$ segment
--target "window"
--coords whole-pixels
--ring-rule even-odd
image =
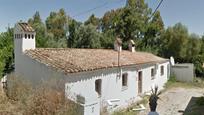
[[[160,70],[161,75],[164,75],[164,66],[162,66],[161,65]]]
[[[30,39],[30,34],[28,34],[28,39]]]
[[[32,33],[32,39],[34,39],[34,35]]]
[[[95,90],[98,94],[100,97],[101,93],[101,88],[102,80],[101,79],[97,79],[95,82]]]
[[[24,37],[22,36],[24,35],[20,34],[20,38]]]
[[[129,74],[125,73],[123,74],[122,75],[122,85],[123,87],[128,86],[128,75]]]
[[[151,70],[151,79],[155,79],[155,69],[153,67]]]
[[[27,39],[27,34],[25,34],[25,39]]]

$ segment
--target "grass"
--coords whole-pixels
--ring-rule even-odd
[[[173,88],[179,87],[186,88],[204,88],[204,79],[202,78],[195,77],[193,81],[194,82],[187,82],[189,83],[185,82],[180,82],[176,80],[175,76],[171,76],[169,80],[165,85],[165,90],[167,90]]]

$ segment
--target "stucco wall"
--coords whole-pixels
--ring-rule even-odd
[[[117,107],[123,107],[137,100],[138,92],[138,72],[142,70],[143,74],[142,80],[143,82],[142,91],[143,93],[148,92],[152,89],[150,88],[156,85],[160,88],[158,89],[163,89],[164,84],[167,82],[168,74],[167,67],[169,63],[170,62],[164,62],[166,63],[158,64],[158,68],[155,77],[155,79],[151,80],[151,68],[155,68],[155,65],[148,66],[144,67],[133,66],[125,67],[119,68],[121,69],[115,68],[95,71],[89,72],[79,73],[72,76],[80,79],[76,82],[70,83],[66,83],[67,90],[65,91],[69,92],[69,93],[68,97],[74,99],[72,100],[76,100],[76,96],[77,94],[82,96],[85,97],[85,102],[84,106],[86,106],[85,113],[85,115],[99,115],[99,113],[95,113],[95,108],[101,108],[106,105],[107,105],[107,100],[115,99],[119,99],[120,100],[112,103],[119,106]],[[95,80],[97,80],[98,79],[102,79],[102,93],[100,97],[98,95],[95,90]],[[122,86],[122,80],[121,73],[128,73],[128,87],[124,89]],[[160,68],[163,64],[164,68],[164,75],[160,76]],[[81,81],[79,76],[83,76],[87,79],[82,80]],[[94,108],[94,112],[92,111]]]
[[[194,74],[194,65],[192,64],[176,64],[171,68],[172,70],[172,75],[176,75],[175,76],[178,81],[187,82],[193,82]]]

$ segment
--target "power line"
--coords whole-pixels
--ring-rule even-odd
[[[101,8],[109,4],[111,2],[106,2],[100,5],[85,11],[79,13],[73,16],[73,17],[77,17],[78,16],[83,15],[90,12],[99,8]],[[123,1],[124,0],[119,0],[121,1],[116,1],[113,3],[118,2],[119,3]]]
[[[161,5],[163,1],[164,0],[161,0],[156,8],[150,18],[151,19],[155,14]]]

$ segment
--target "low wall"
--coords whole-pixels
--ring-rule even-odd
[[[188,64],[176,64],[173,66],[171,66],[171,75],[175,75],[175,76],[178,81],[185,82],[193,82],[194,74],[194,65],[190,63],[186,63]]]

